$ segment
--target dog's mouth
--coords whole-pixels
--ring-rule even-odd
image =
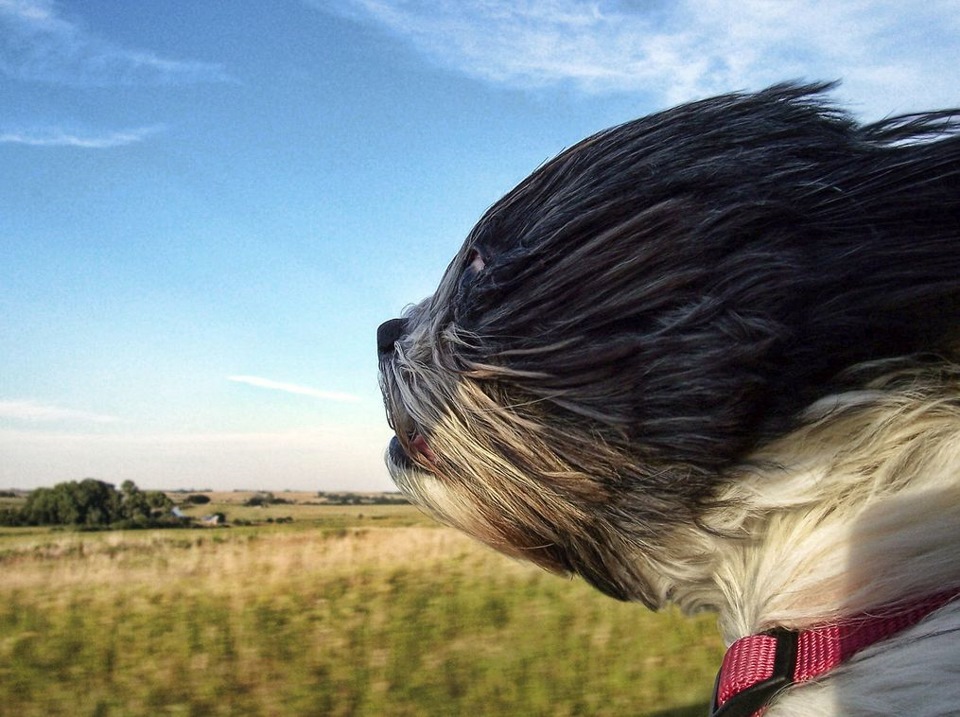
[[[435,460],[435,456],[422,435],[417,434],[403,442],[398,436],[394,436],[389,443],[388,450],[390,461],[399,468],[408,470],[417,469],[431,469]]]
[[[380,383],[388,424],[395,434],[388,447],[388,456],[391,466],[403,470],[418,469],[434,473],[437,461],[427,436],[421,427],[417,412],[409,409],[404,398],[414,394],[407,382],[413,381],[408,374],[416,373],[403,363],[401,345],[410,343],[407,339],[413,318],[409,315],[405,318],[387,321],[378,328],[377,336],[380,370]]]
[[[411,449],[420,459],[432,465],[435,461],[435,457],[425,438],[420,433],[415,433],[410,443]]]
[[[390,367],[386,365],[381,368],[383,396],[389,424],[395,434],[388,445],[388,454],[391,465],[404,470],[418,469],[433,471],[437,457],[416,422],[397,398],[393,389],[393,381],[397,379],[390,373]]]
[[[391,440],[388,447],[389,458],[393,464],[402,469],[432,469],[435,462],[435,456],[424,437],[418,433],[414,433],[403,441],[396,434]]]

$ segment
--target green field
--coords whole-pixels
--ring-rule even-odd
[[[722,649],[711,617],[691,621],[672,612],[657,614],[603,597],[580,582],[554,577],[504,558],[426,520],[409,506],[318,506],[291,499],[291,504],[246,509],[240,495],[222,494],[190,513],[223,512],[230,518],[260,523],[249,527],[86,533],[36,528],[0,528],[0,715],[37,715],[643,715],[702,715]],[[293,523],[265,522],[291,516]]]

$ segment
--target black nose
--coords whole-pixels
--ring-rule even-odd
[[[406,330],[406,319],[392,319],[380,325],[377,331],[377,338],[378,354],[392,353],[395,343],[402,337]]]

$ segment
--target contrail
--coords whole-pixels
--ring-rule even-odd
[[[289,383],[280,382],[260,377],[243,375],[227,376],[228,381],[247,384],[254,386],[293,394],[310,396],[326,400],[342,402],[356,402],[360,400],[357,396],[347,393],[321,390]]]

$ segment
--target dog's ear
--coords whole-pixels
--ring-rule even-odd
[[[676,461],[713,473],[743,456],[754,444],[787,429],[804,406],[841,386],[845,370],[864,361],[946,349],[960,320],[960,115],[942,112],[891,119],[865,128],[823,100],[824,86],[783,85],[752,95],[730,95],[687,105],[603,132],[582,142],[541,168],[488,212],[467,241],[483,253],[483,269],[458,282],[452,318],[464,335],[479,337],[458,347],[458,369],[513,392],[514,401],[537,400],[646,460]]]

